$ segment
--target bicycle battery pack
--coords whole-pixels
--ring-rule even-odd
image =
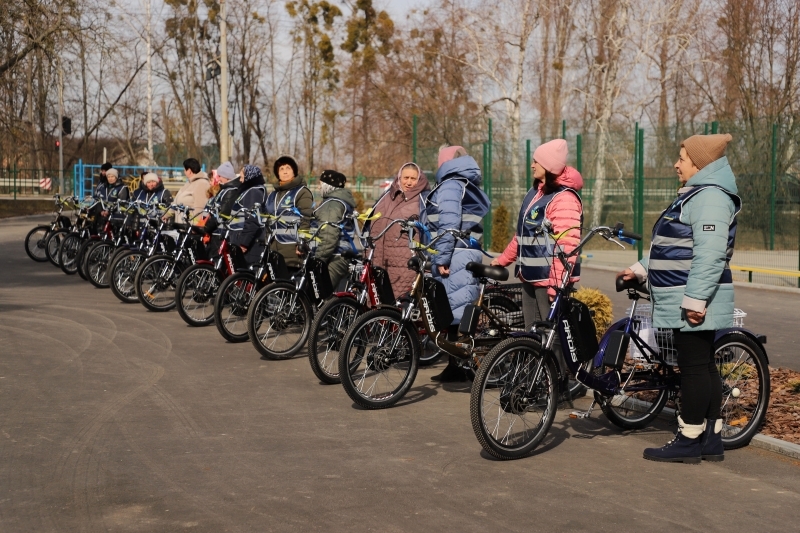
[[[618,330],[610,333],[608,342],[603,359],[603,365],[619,370],[622,368],[628,349],[630,338],[623,330]]]
[[[388,274],[386,270],[380,267],[373,267],[375,287],[381,303],[389,305],[395,305],[396,300]]]
[[[306,286],[309,296],[312,300],[319,301],[329,297],[333,292],[333,286],[329,274],[327,265],[322,261],[315,258],[310,258],[308,264],[308,282]]]
[[[465,309],[459,325],[459,332],[463,334],[473,334],[476,332],[481,311],[481,308],[472,304],[468,304]]]
[[[570,305],[567,318],[571,331],[571,341],[572,345],[569,348],[571,355],[574,352],[575,359],[579,362],[585,362],[593,359],[599,348],[596,330],[591,311],[586,304],[578,300],[570,299],[569,304]]]
[[[421,311],[425,314],[428,321],[435,331],[441,331],[448,327],[453,321],[454,317],[452,312],[444,285],[436,279],[429,277],[424,277],[423,295],[421,299],[422,307]]]
[[[276,251],[269,251],[268,254],[265,271],[262,277],[262,284],[281,279],[290,279],[284,256]]]

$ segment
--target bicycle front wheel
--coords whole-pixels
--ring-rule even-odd
[[[277,282],[265,287],[255,295],[248,312],[247,322],[249,337],[253,345],[265,358],[276,360],[289,358],[295,355],[307,341],[313,316],[311,303],[303,292],[297,292],[293,283]]]
[[[89,281],[97,288],[107,288],[109,285],[108,267],[110,258],[113,248],[112,244],[108,242],[101,242],[90,249],[86,256],[86,273]]]
[[[235,343],[246,342],[249,337],[247,326],[247,316],[250,304],[256,292],[255,275],[249,272],[240,272],[232,275],[225,279],[220,286],[214,304],[214,322],[218,331],[228,342]]]
[[[221,281],[212,265],[204,264],[195,264],[185,270],[177,282],[175,301],[176,307],[181,318],[190,326],[199,327],[210,325],[214,319],[214,300]]]
[[[171,310],[175,305],[175,288],[177,280],[181,273],[173,257],[166,255],[156,255],[147,259],[137,271],[135,281],[136,291],[140,301],[148,310],[158,312]]]
[[[25,248],[26,252],[31,259],[37,262],[43,262],[47,261],[46,248],[47,239],[50,234],[50,226],[46,225],[42,225],[34,228],[26,234],[25,243]]]
[[[512,338],[501,342],[484,357],[479,368],[471,390],[470,413],[474,433],[484,450],[495,458],[506,460],[522,458],[531,453],[541,442],[547,434],[553,422],[557,408],[558,373],[554,361],[542,353],[541,346],[537,341],[527,338]]]
[[[760,346],[744,334],[731,333],[725,335],[715,342],[715,361],[721,377],[723,394],[721,410],[721,417],[723,421],[722,438],[724,449],[736,449],[747,445],[760,428],[765,418],[770,396],[770,376],[766,356]]]
[[[343,337],[349,328],[362,311],[360,304],[352,297],[332,298],[317,312],[311,327],[308,352],[310,365],[316,377],[322,382],[328,384],[340,384],[338,365],[339,351]]]
[[[343,338],[339,354],[338,366],[341,383],[349,397],[357,404],[366,409],[378,409],[390,407],[403,398],[412,385],[417,374],[420,348],[418,333],[411,323],[403,322],[400,313],[394,310],[376,309],[359,316]]]
[[[138,251],[128,250],[116,256],[112,261],[110,269],[110,285],[111,291],[122,303],[135,303],[139,301],[136,293],[135,278],[137,270],[145,258],[144,253]]]
[[[60,267],[60,256],[59,251],[61,244],[66,236],[70,233],[70,229],[63,228],[58,230],[51,232],[46,239],[45,248],[47,258],[55,267]]]
[[[64,238],[59,248],[60,266],[63,272],[68,275],[74,275],[78,269],[77,257],[81,247],[84,241],[80,234],[76,233],[71,233]]]

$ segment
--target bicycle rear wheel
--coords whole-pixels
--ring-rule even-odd
[[[344,297],[330,299],[316,314],[311,327],[308,352],[310,365],[316,377],[325,384],[340,384],[338,364],[339,352],[342,340],[346,332],[362,311],[360,304],[353,297]]]
[[[47,239],[50,234],[50,226],[46,225],[42,225],[36,227],[29,231],[25,238],[25,248],[26,252],[31,259],[37,262],[43,262],[47,261],[46,248],[46,243]]]
[[[522,458],[531,453],[541,442],[547,434],[553,422],[557,408],[558,373],[554,361],[542,353],[541,344],[531,338],[511,338],[501,342],[487,354],[479,368],[471,390],[470,411],[473,430],[479,442],[486,452],[499,459],[506,460]]]
[[[214,322],[218,331],[228,342],[235,343],[246,342],[249,337],[247,326],[247,315],[250,304],[256,292],[255,275],[249,272],[240,272],[232,275],[225,279],[220,286],[214,304]]]
[[[204,264],[195,264],[186,269],[178,280],[175,296],[175,304],[181,318],[190,326],[199,327],[210,325],[214,319],[214,300],[221,281],[212,265]]]
[[[294,284],[286,282],[275,282],[265,287],[255,295],[248,312],[247,322],[249,338],[254,346],[265,358],[277,360],[293,357],[304,345],[308,338],[313,315],[312,306],[305,293],[296,291]]]
[[[89,239],[82,243],[76,258],[77,268],[77,272],[81,278],[88,281],[88,275],[86,272],[86,258],[90,249],[101,242],[100,240],[95,240]]]
[[[110,268],[110,285],[111,291],[118,299],[124,303],[134,303],[138,302],[138,297],[136,292],[135,277],[137,271],[139,267],[145,259],[144,253],[133,250],[128,250],[117,256],[113,261]]]
[[[722,439],[725,449],[736,449],[747,445],[760,428],[765,418],[770,396],[770,377],[766,356],[760,346],[744,334],[731,333],[725,335],[715,342],[715,359],[722,381],[723,396],[721,410],[721,417],[723,421]]]
[[[596,391],[595,396],[603,412],[612,423],[623,429],[640,429],[645,427],[656,418],[663,409],[668,399],[669,394],[667,388],[664,384],[667,367],[661,364],[645,365],[630,358],[626,357],[620,376],[621,389],[615,396],[603,397]]]
[[[403,398],[412,385],[417,373],[420,347],[418,333],[412,324],[402,321],[400,313],[395,310],[377,309],[368,312],[357,318],[342,340],[338,362],[340,379],[343,387],[350,398],[357,404],[366,409],[378,409],[390,407]]]

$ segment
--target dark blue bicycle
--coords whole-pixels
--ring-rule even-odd
[[[548,433],[556,413],[561,385],[565,380],[552,349],[556,334],[560,340],[567,367],[581,383],[594,390],[594,400],[588,411],[572,413],[574,418],[588,417],[597,404],[612,423],[624,429],[638,429],[646,426],[659,415],[669,401],[674,403],[676,416],[680,410],[680,375],[672,342],[672,331],[648,329],[636,309],[640,300],[649,300],[647,288],[631,282],[617,281],[617,292],[626,291],[632,303],[628,316],[614,323],[598,342],[590,311],[583,303],[572,298],[571,265],[568,259],[579,254],[588,241],[598,235],[623,247],[618,238],[640,240],[640,236],[627,232],[620,223],[615,227],[597,227],[591,230],[570,254],[556,251],[555,256],[566,268],[547,320],[533,325],[531,331],[513,335],[496,346],[482,361],[472,387],[470,408],[473,431],[484,449],[494,457],[505,460],[524,457],[533,451]],[[739,326],[718,331],[714,345],[716,361],[723,384],[723,443],[727,450],[747,445],[763,423],[769,401],[770,382],[765,338]]]

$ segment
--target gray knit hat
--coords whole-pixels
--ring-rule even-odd
[[[227,161],[219,166],[216,170],[217,175],[223,178],[230,180],[236,179],[236,174],[233,166],[231,162]]]

